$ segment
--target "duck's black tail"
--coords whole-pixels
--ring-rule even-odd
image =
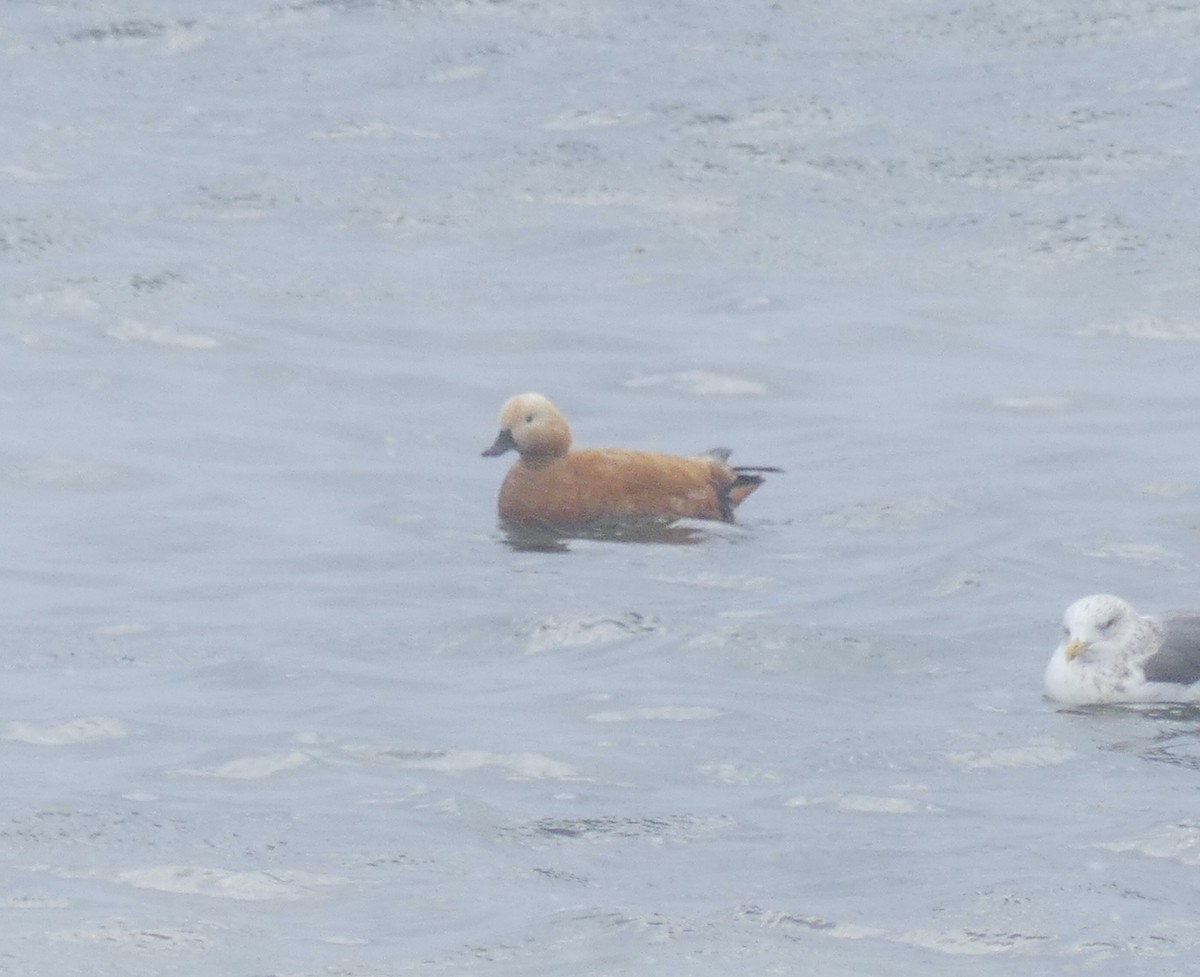
[[[739,475],[744,474],[750,475],[758,473],[784,473],[783,469],[779,467],[769,466],[731,466],[733,471]]]
[[[734,520],[733,510],[765,481],[764,473],[781,473],[783,469],[773,466],[734,466],[732,469],[735,474],[735,478],[724,491],[717,492],[722,519],[730,523]]]

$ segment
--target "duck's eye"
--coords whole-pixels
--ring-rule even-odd
[[[1113,615],[1100,623],[1098,628],[1102,631],[1106,631],[1112,628],[1117,621],[1117,616]]]
[[[530,413],[525,418],[525,423],[533,423],[534,419],[534,414]]]

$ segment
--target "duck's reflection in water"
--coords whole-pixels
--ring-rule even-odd
[[[595,523],[581,526],[567,527],[525,523],[506,523],[502,525],[504,532],[503,542],[516,551],[570,552],[572,542],[583,541],[679,545],[694,545],[704,542],[710,535],[701,528],[690,524],[660,520],[636,520],[617,523]]]

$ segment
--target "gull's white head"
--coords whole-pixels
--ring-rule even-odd
[[[1068,607],[1063,617],[1063,637],[1047,665],[1044,678],[1045,693],[1052,699],[1071,704],[1146,701],[1144,674],[1139,666],[1159,645],[1158,625],[1153,619],[1139,615],[1127,601],[1112,595],[1102,594],[1081,598]]]
[[[1062,625],[1063,635],[1059,648],[1066,662],[1071,663],[1082,657],[1084,661],[1098,661],[1123,654],[1135,642],[1142,627],[1142,618],[1129,603],[1119,597],[1108,594],[1099,594],[1081,598],[1070,605],[1065,612]]]

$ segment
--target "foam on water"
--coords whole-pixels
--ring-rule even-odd
[[[602,723],[616,723],[646,721],[688,722],[715,719],[722,714],[720,710],[708,707],[690,706],[658,706],[621,710],[604,711],[591,714],[587,718],[593,722]]]
[[[289,753],[252,757],[245,757],[208,767],[182,769],[177,772],[185,775],[240,780],[256,780],[305,767],[313,761],[312,756],[307,753],[293,751]]]
[[[9,722],[0,727],[0,739],[40,746],[67,746],[91,742],[124,738],[131,734],[128,725],[120,720],[108,717],[84,717],[61,723],[41,724],[18,721]]]
[[[174,894],[193,894],[240,901],[284,900],[291,901],[307,898],[324,887],[342,885],[350,880],[299,871],[276,870],[271,872],[239,872],[196,866],[162,865],[125,870],[116,874],[115,881],[138,888]]]

